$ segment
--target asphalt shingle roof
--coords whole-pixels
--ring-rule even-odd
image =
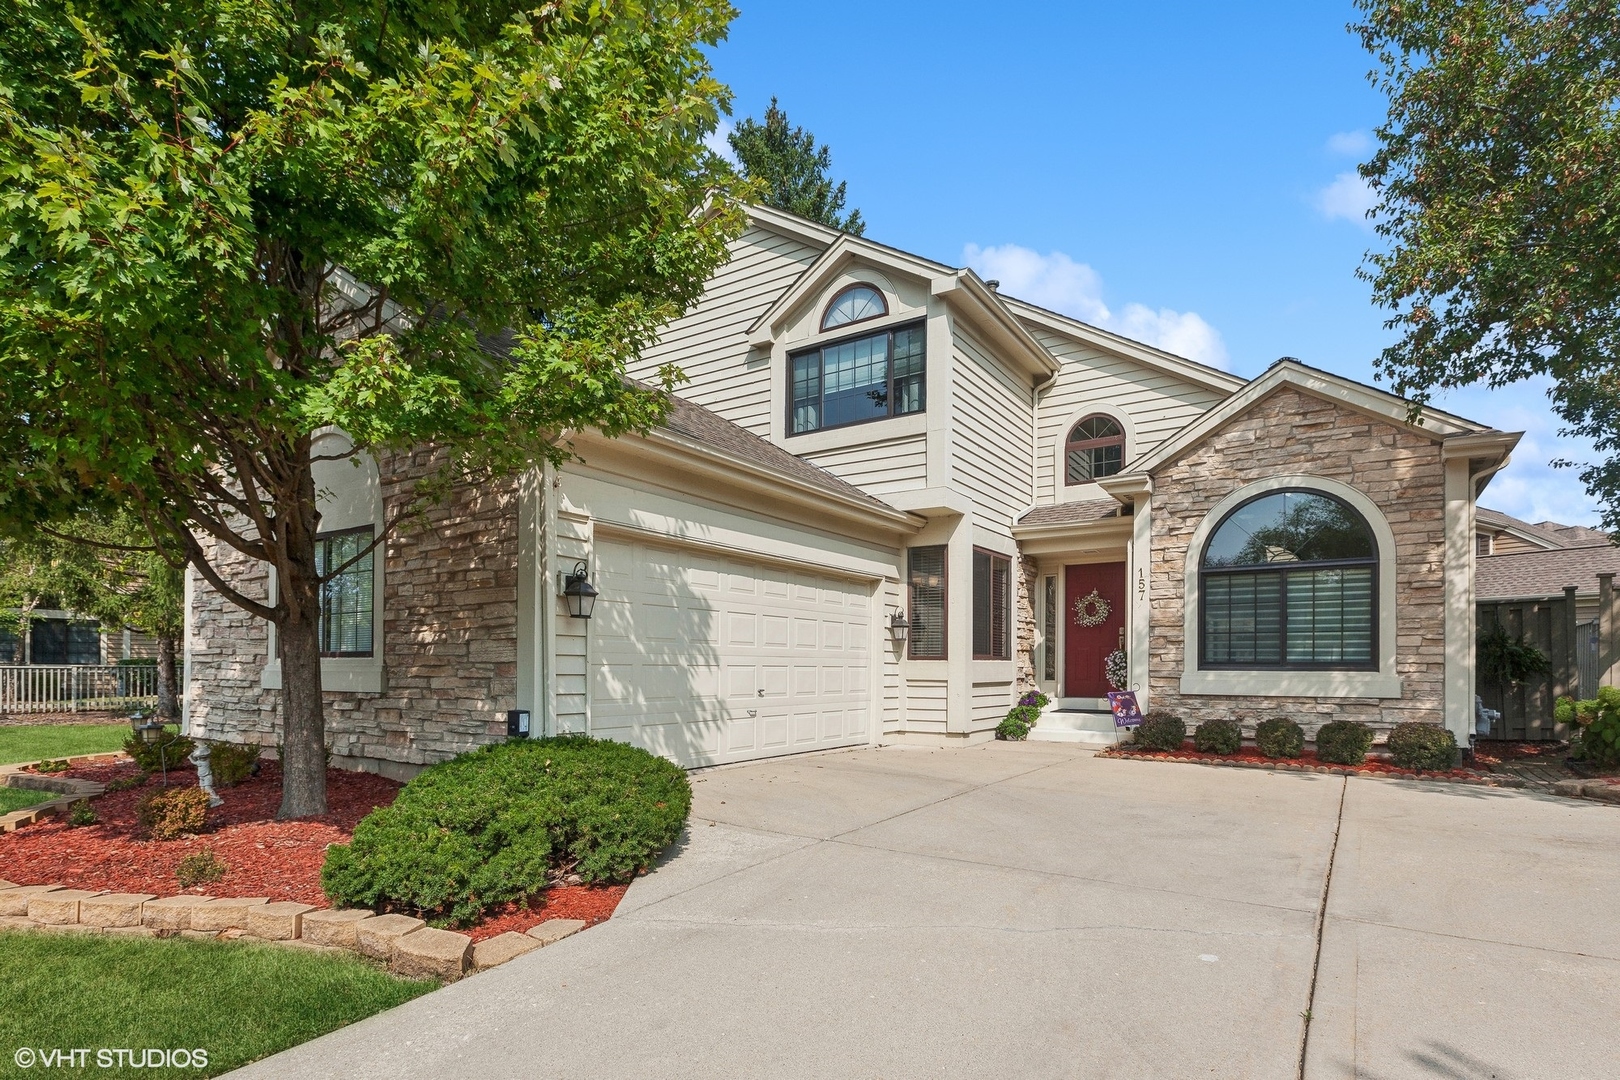
[[[1598,589],[1597,574],[1603,572],[1620,573],[1620,548],[1608,543],[1580,547],[1556,549],[1484,557],[1477,559],[1475,585],[1476,599],[1482,601],[1517,598],[1558,596],[1566,585],[1574,585],[1581,594],[1595,594]]]
[[[1018,521],[1018,525],[1045,525],[1089,523],[1118,515],[1122,505],[1112,499],[1104,499],[1039,506],[1030,509]]]

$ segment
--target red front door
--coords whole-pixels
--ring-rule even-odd
[[[1072,565],[1065,567],[1064,611],[1065,649],[1064,696],[1099,698],[1111,689],[1104,675],[1104,662],[1107,656],[1123,643],[1126,595],[1126,565],[1119,563]],[[1077,615],[1077,606],[1094,593],[1103,603],[1086,602],[1084,615]],[[1105,606],[1108,613],[1097,626],[1083,626],[1081,620],[1092,622]]]

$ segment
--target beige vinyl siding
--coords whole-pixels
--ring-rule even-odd
[[[1492,549],[1492,555],[1504,555],[1545,550],[1542,546],[1535,544],[1509,533],[1504,532],[1495,534]]]
[[[556,621],[556,668],[555,672],[556,702],[555,724],[557,733],[575,732],[582,733],[588,731],[588,645],[589,621],[568,618],[558,598],[551,601],[559,605]],[[554,548],[557,564],[571,567],[576,560],[589,560],[591,552],[592,532],[589,518],[571,513],[558,513]],[[555,583],[545,582],[541,586],[547,593],[555,594]]]
[[[948,682],[943,679],[914,679],[906,680],[906,706],[903,727],[908,732],[946,733],[947,729],[948,701]]]
[[[920,432],[912,435],[809,453],[799,456],[879,498],[889,493],[925,487],[927,483],[927,434]],[[867,429],[875,431],[881,422]]]
[[[1014,704],[1013,685],[1008,682],[996,682],[977,683],[972,684],[972,730],[980,730],[998,725],[1006,716]]]
[[[1053,386],[1043,394],[1039,410],[1035,502],[1050,503],[1056,499],[1054,457],[1056,444],[1066,436],[1065,425],[1092,403],[1106,403],[1128,414],[1136,437],[1127,447],[1127,463],[1156,448],[1162,441],[1220,402],[1225,396],[1218,391],[1188,383],[1167,372],[1155,370],[1036,325],[1026,324],[1035,338],[1064,365]]]
[[[1025,378],[1011,372],[957,324],[955,335],[952,420],[953,473],[957,486],[966,491],[984,516],[984,524],[1004,530],[1032,501],[1031,458],[1033,414],[1031,388]]]
[[[689,378],[676,392],[763,437],[770,435],[770,381],[772,374],[768,357],[749,351],[747,329],[804,271],[822,252],[818,249],[753,225],[731,245],[731,259],[714,274],[702,298],[687,314],[673,322],[630,368],[631,376],[652,379],[663,364],[676,364]]]
[[[889,629],[889,614],[903,607],[900,582],[887,579],[878,586],[878,630],[880,671],[881,714],[879,721],[882,731],[891,731],[900,727],[903,719],[900,667],[900,650],[894,646]]]

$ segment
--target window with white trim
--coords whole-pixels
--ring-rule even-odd
[[[1378,554],[1375,538],[1365,519],[1345,501],[1323,492],[1291,489],[1262,494],[1239,505],[1225,516],[1205,544],[1199,567],[1199,668],[1206,669],[1291,670],[1377,670],[1377,614]]]

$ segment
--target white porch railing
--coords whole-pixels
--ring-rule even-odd
[[[157,670],[155,665],[0,665],[0,713],[49,713],[116,710],[155,705],[157,689]]]

